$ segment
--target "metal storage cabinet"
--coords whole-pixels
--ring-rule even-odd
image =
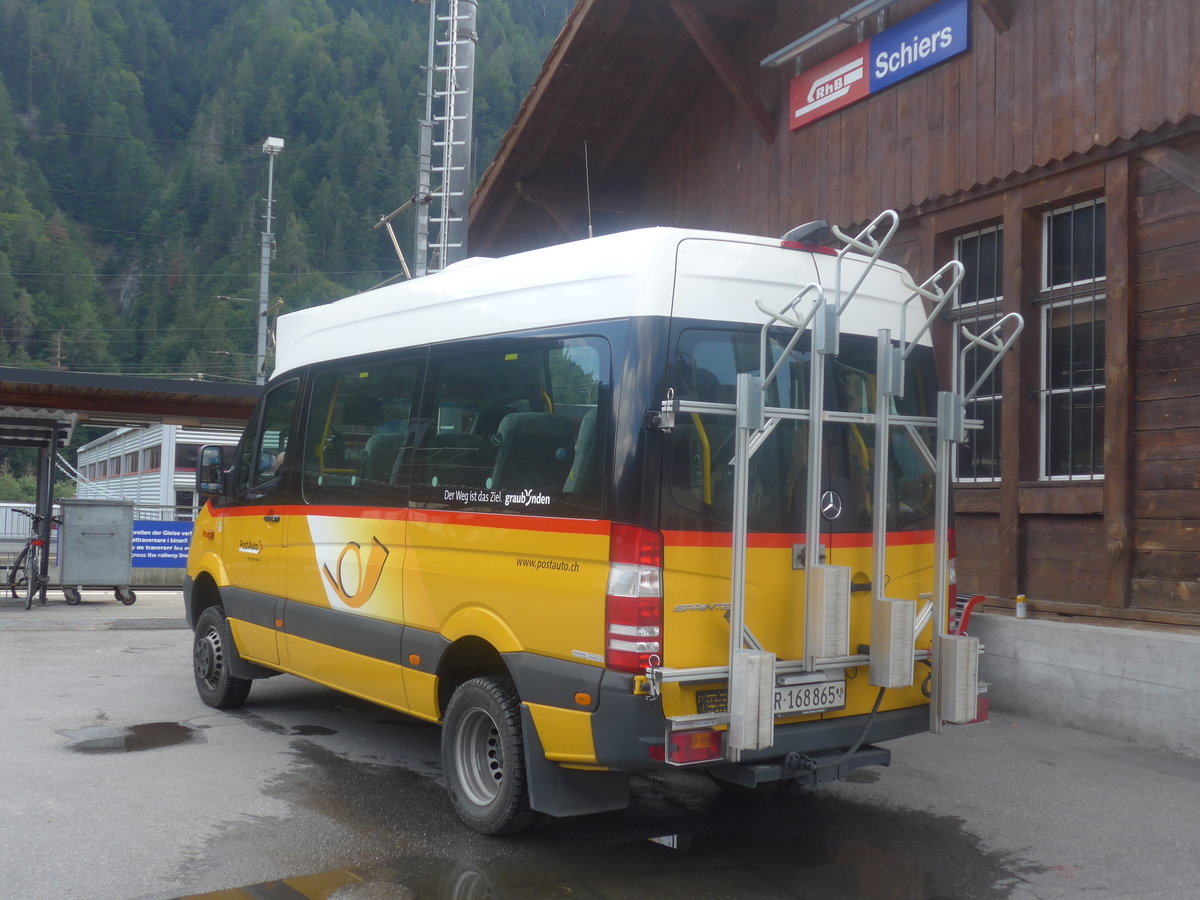
[[[133,505],[132,501],[96,500],[64,500],[60,502],[63,518],[60,547],[60,579],[68,604],[78,604],[81,600],[81,589],[86,586],[113,587],[115,598],[126,605],[134,603],[137,597],[130,587],[132,580],[132,551]]]

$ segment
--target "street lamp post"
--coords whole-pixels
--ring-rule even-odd
[[[268,194],[266,200],[265,229],[262,233],[260,265],[260,285],[258,301],[257,355],[256,362],[256,383],[262,385],[266,380],[266,362],[268,307],[268,295],[271,249],[273,243],[272,224],[273,198],[273,164],[275,156],[284,150],[284,140],[276,137],[267,137],[262,146],[262,152],[268,155]]]

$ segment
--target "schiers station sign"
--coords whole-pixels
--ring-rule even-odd
[[[791,80],[790,129],[796,130],[966,51],[969,45],[969,0],[944,0],[925,10],[800,74]]]

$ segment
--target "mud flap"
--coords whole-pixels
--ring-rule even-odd
[[[258,679],[272,677],[281,674],[279,671],[248,662],[241,658],[234,647],[229,659],[229,672],[236,677],[246,679]]]
[[[533,810],[555,817],[571,816],[623,809],[628,805],[630,775],[625,772],[568,770],[547,759],[528,707],[522,705],[522,731],[530,806]]]

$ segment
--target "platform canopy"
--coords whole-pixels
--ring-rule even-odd
[[[250,417],[262,386],[189,380],[0,367],[0,445],[48,448],[53,440],[58,450],[66,445],[76,424],[101,427],[143,426],[158,423],[190,426],[239,427]]]
[[[68,444],[78,419],[77,415],[54,409],[28,409],[9,406],[0,408],[0,446],[23,447],[61,450]]]

